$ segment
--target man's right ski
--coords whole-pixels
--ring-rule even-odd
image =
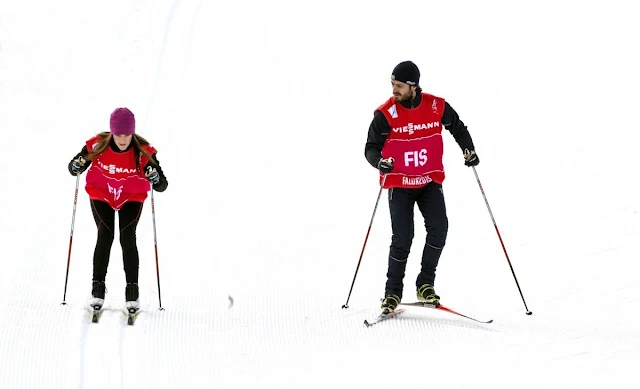
[[[441,304],[435,304],[424,302],[416,302],[412,303],[401,303],[398,305],[409,306],[413,306],[422,307],[441,310],[460,316],[479,323],[488,324],[493,322],[493,320],[483,321],[464,315],[446,307]]]
[[[366,327],[369,327],[374,325],[382,321],[395,317],[404,312],[405,312],[405,309],[397,309],[387,314],[381,314],[373,320],[371,321],[365,320],[364,323]]]
[[[94,323],[98,323],[103,311],[102,307],[98,305],[96,305],[91,307],[92,321]]]

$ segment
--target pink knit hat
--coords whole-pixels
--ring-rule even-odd
[[[117,108],[112,112],[110,119],[110,129],[112,135],[130,135],[135,134],[135,117],[133,113],[127,108]]]

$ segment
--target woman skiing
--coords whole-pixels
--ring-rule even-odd
[[[106,289],[105,281],[111,248],[114,238],[115,211],[119,213],[119,234],[122,250],[126,281],[125,296],[127,310],[138,310],[140,306],[138,282],[139,258],[136,242],[136,229],[144,202],[151,187],[160,193],[167,189],[168,183],[160,167],[155,149],[140,135],[135,134],[135,116],[128,108],[116,108],[110,116],[110,132],[103,132],[89,139],[80,152],[71,161],[68,166],[69,172],[75,177],[88,169],[85,189],[89,195],[93,216],[97,226],[97,239],[93,259],[93,273],[91,306],[98,311],[104,303]]]

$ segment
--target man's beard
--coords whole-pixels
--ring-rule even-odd
[[[409,102],[413,100],[414,96],[412,91],[410,91],[406,94],[398,96],[394,95],[394,97],[395,101],[400,103]]]

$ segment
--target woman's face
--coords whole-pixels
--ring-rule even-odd
[[[116,144],[121,151],[123,151],[127,149],[131,143],[133,135],[114,135],[114,140]]]

